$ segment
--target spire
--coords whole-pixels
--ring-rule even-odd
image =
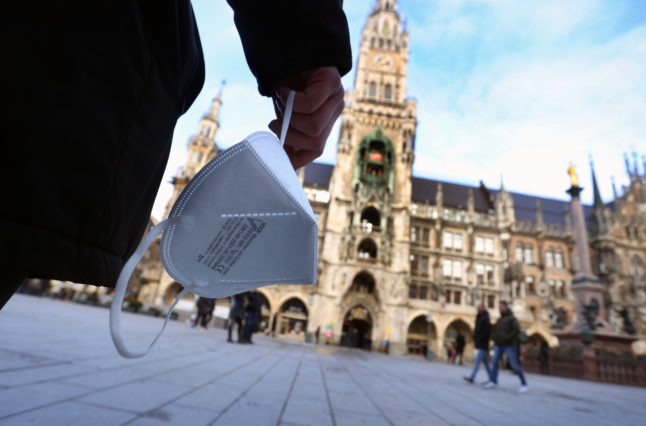
[[[626,170],[627,173],[630,181],[632,181],[633,176],[631,170],[628,154],[626,153],[624,153],[624,159]]]
[[[597,181],[593,162],[591,154],[589,158],[591,171],[593,188],[594,201],[593,205],[596,207],[601,206],[603,206],[603,202],[600,193]]]
[[[211,107],[209,111],[202,119],[209,119],[219,124],[219,117],[220,111],[222,104],[222,99],[223,89],[226,84],[226,80],[222,80],[221,86],[217,95],[212,101]]]
[[[500,175],[500,192],[505,191],[503,179],[503,175],[501,173]]]
[[[397,1],[395,0],[377,0],[377,5],[376,3],[375,11],[384,10],[396,10],[397,6]]]
[[[618,195],[616,187],[615,182],[614,176],[611,176],[611,181],[613,193],[613,196],[615,200],[618,198]]]
[[[642,165],[644,170],[644,176],[646,176],[646,155],[642,155],[641,157],[642,161]]]
[[[636,152],[634,150],[632,153],[634,166],[633,167],[633,173],[635,177],[639,177],[640,175],[638,165],[638,156]]]

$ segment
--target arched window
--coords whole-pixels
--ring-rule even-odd
[[[523,262],[523,244],[520,242],[518,242],[516,246],[515,253],[515,259],[517,263],[519,263]]]
[[[356,275],[353,281],[349,291],[354,293],[369,294],[373,294],[375,291],[375,281],[371,274],[367,272],[361,272]]]
[[[548,248],[548,249],[545,254],[545,265],[548,267],[553,267],[554,265],[554,253],[552,248]]]
[[[374,207],[371,206],[364,209],[361,215],[361,224],[365,231],[370,232],[375,230],[379,228],[380,224],[380,216],[378,210]]]
[[[390,84],[386,84],[385,87],[385,91],[384,95],[386,99],[391,99],[392,97],[392,87]]]
[[[560,268],[564,268],[563,253],[561,249],[557,249],[554,254],[554,261],[555,267]]]
[[[372,97],[376,97],[376,84],[373,82],[371,82],[369,86],[369,96]]]
[[[377,256],[377,249],[376,245],[372,239],[368,238],[362,240],[358,248],[358,257],[361,259],[375,259]]]

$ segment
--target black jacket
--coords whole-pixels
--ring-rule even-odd
[[[195,100],[204,82],[204,66],[201,43],[189,0],[74,0],[62,2],[37,2],[13,2],[6,21],[2,48],[6,63],[2,66],[3,98],[6,104],[0,153],[5,180],[0,218],[0,271],[23,271],[31,277],[113,286],[123,265],[143,236],[168,158],[175,122]],[[267,96],[274,85],[291,74],[324,65],[337,66],[342,75],[352,67],[347,22],[338,0],[230,0],[249,64],[258,81],[260,92]]]
[[[245,304],[246,304],[245,297],[245,293],[241,293],[233,296],[232,301],[232,305],[230,311],[229,318],[233,320],[242,319],[244,315],[246,309]]]
[[[489,315],[487,311],[482,312],[477,314],[474,333],[474,340],[476,349],[480,349],[489,350],[489,342],[491,331],[491,325]]]
[[[515,346],[520,332],[519,324],[512,312],[509,310],[499,318],[494,327],[492,338],[493,338],[495,344],[499,346]]]

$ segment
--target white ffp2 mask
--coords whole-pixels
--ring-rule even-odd
[[[282,146],[289,123],[294,95],[291,91],[287,104],[280,141],[270,132],[256,132],[218,155],[198,172],[176,200],[168,219],[155,226],[144,238],[135,252],[124,266],[116,285],[110,313],[110,325],[112,337],[118,351],[123,357],[134,358],[146,355],[161,334],[176,303],[188,290],[202,297],[214,298],[225,297],[262,286],[281,283],[288,284],[311,284],[316,282],[317,244],[317,222],[300,183]],[[169,310],[164,326],[147,350],[136,353],[127,349],[121,335],[120,314],[127,283],[135,267],[151,243],[165,229],[161,242],[161,260],[168,274],[184,287]]]

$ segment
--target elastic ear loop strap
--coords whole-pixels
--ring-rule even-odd
[[[284,144],[292,113],[294,98],[295,92],[292,90],[290,90],[286,104],[285,113],[283,119],[283,124],[282,124],[280,140],[281,145],[285,145]]]
[[[179,223],[182,218],[170,218],[154,226],[142,240],[136,250],[128,260],[124,266],[119,276],[115,289],[110,311],[110,317],[109,321],[111,336],[115,346],[120,355],[126,358],[137,358],[142,357],[148,353],[155,344],[163,332],[174,308],[183,295],[187,293],[188,289],[184,288],[177,296],[174,302],[169,309],[162,328],[145,351],[137,352],[127,349],[121,333],[121,310],[129,280],[135,268],[145,253],[147,249],[153,242],[157,236],[169,226]]]

